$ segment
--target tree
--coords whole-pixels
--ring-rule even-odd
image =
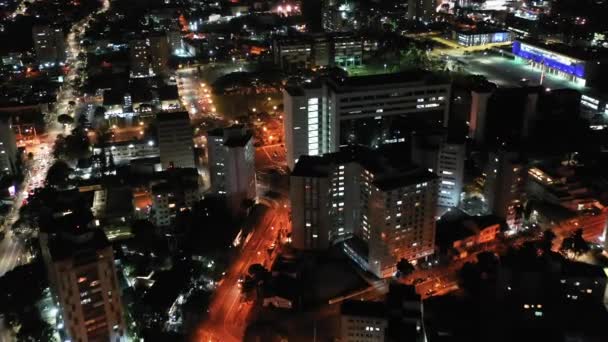
[[[68,102],[68,104],[71,108],[72,107],[76,105],[76,102],[72,100]]]
[[[561,252],[567,255],[572,255],[576,257],[580,256],[590,251],[590,247],[587,241],[584,240],[583,235],[583,230],[584,229],[580,228],[575,231],[569,236],[563,240],[560,249]]]
[[[68,177],[70,173],[70,168],[67,163],[61,160],[57,160],[49,169],[47,173],[46,182],[48,186],[55,187],[64,187],[67,183]]]
[[[73,124],[74,123],[74,119],[70,115],[64,114],[62,114],[58,116],[58,122],[64,126]]]
[[[396,265],[397,270],[399,274],[399,277],[405,277],[412,273],[415,269],[413,265],[407,260],[403,258],[401,258]]]
[[[547,253],[551,252],[553,244],[553,240],[554,241],[556,237],[555,233],[551,230],[547,230],[543,231],[541,238],[539,241],[539,246],[543,253]]]

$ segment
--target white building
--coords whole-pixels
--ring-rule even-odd
[[[356,144],[377,147],[383,144],[402,141],[409,135],[408,129],[414,119],[436,126],[447,126],[451,87],[449,82],[425,71],[345,78],[338,80],[325,80],[302,87],[287,87],[283,93],[285,112],[285,140],[288,166],[292,169],[300,155],[319,155],[336,151],[343,145]]]
[[[387,147],[376,150],[360,147],[347,147],[338,152],[319,156],[303,156],[296,165],[290,179],[290,198],[292,206],[292,238],[294,247],[301,249],[324,249],[331,244],[344,241],[344,252],[364,269],[381,278],[394,275],[396,262],[402,258],[414,261],[434,254],[435,222],[438,186],[436,176],[427,170],[412,165],[399,156],[405,146],[394,144],[391,151]]]
[[[193,147],[193,134],[188,113],[186,112],[171,112],[167,113],[161,113],[157,114],[158,137],[158,144],[161,162],[163,170],[170,168],[196,168],[195,163]]]
[[[412,135],[411,153],[412,161],[418,165],[421,166],[438,175],[439,179],[439,185],[438,206],[440,209],[439,217],[445,209],[452,207],[458,207],[463,186],[465,153],[465,146],[464,141],[456,141],[449,138],[447,132],[443,130],[428,132],[418,132]]]
[[[226,195],[230,206],[234,212],[240,212],[245,200],[256,200],[255,151],[253,145],[253,139],[251,133],[246,130],[243,126],[233,126],[225,128],[209,131],[207,135],[207,148],[211,187],[211,191],[219,194]]]

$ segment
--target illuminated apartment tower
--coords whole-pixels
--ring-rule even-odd
[[[168,39],[165,34],[153,34],[146,38],[134,39],[129,42],[129,48],[131,72],[131,77],[135,78],[166,74],[168,61],[170,54],[170,48]]]
[[[486,168],[486,179],[484,189],[484,196],[490,212],[495,215],[506,220],[507,224],[512,228],[518,228],[521,224],[521,214],[523,209],[525,180],[527,173],[527,168],[520,158],[519,153],[502,150],[489,154],[488,164]]]
[[[148,77],[152,75],[152,70],[151,59],[149,55],[149,48],[150,48],[148,39],[136,39],[129,42],[130,70],[130,76],[135,78],[144,77]]]
[[[49,67],[65,61],[66,55],[65,38],[63,32],[60,28],[54,28],[50,26],[43,25],[41,26],[34,26],[32,29],[32,35],[36,57],[38,64],[44,67]]]
[[[327,79],[300,87],[287,87],[283,93],[285,112],[284,130],[288,165],[292,170],[300,155],[320,155],[337,151],[342,146],[353,144],[375,147],[385,144],[403,141],[409,136],[408,126],[414,122],[424,122],[425,126],[438,127],[447,126],[451,82],[424,71],[413,72],[344,78],[338,79]]]
[[[387,277],[393,275],[396,261],[402,258],[415,260],[434,254],[435,218],[437,199],[437,177],[429,171],[410,164],[399,157],[406,146],[396,145],[375,151],[364,147],[345,147],[338,152],[317,156],[303,156],[298,160],[290,179],[290,195],[292,211],[292,237],[294,247],[302,249],[323,249],[335,243],[344,242],[344,251],[363,268],[380,277]]]
[[[96,341],[126,341],[126,330],[112,247],[102,229],[94,229],[81,228],[70,230],[62,230],[51,233],[41,231],[40,238],[43,258],[47,268],[52,294],[59,305],[65,333],[71,341],[91,342]]]

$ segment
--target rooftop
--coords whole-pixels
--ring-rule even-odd
[[[382,302],[363,301],[357,300],[347,300],[342,303],[340,309],[342,315],[365,317],[386,318],[386,309],[384,303]]]
[[[181,120],[190,122],[190,118],[188,112],[183,111],[185,112],[161,112],[157,114],[156,118],[158,122],[167,122]]]
[[[333,165],[341,165],[349,163],[356,163],[366,170],[373,174],[373,184],[381,190],[389,190],[423,182],[434,180],[437,176],[429,171],[410,163],[408,159],[403,157],[403,151],[406,150],[406,145],[399,143],[387,145],[375,150],[365,147],[356,145],[344,147],[338,152],[322,155],[324,156],[301,156],[298,160],[292,173],[292,176],[301,177],[326,177]]]
[[[96,252],[111,245],[102,229],[89,229],[83,228],[81,229],[65,230],[54,233],[49,239],[49,249],[51,256],[54,261],[58,261],[66,259],[73,258],[75,262],[85,262],[88,260],[93,261],[97,259]]]

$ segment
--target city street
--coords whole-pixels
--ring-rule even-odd
[[[28,147],[26,154],[31,152],[34,158],[28,163],[21,189],[15,195],[14,203],[6,217],[0,230],[6,232],[6,236],[0,244],[0,277],[20,264],[30,261],[21,241],[11,232],[10,227],[18,220],[20,209],[27,199],[29,192],[39,187],[43,187],[48,169],[53,163],[52,147],[56,137],[63,129],[57,121],[57,115],[69,112],[69,102],[74,99],[74,88],[70,82],[66,82],[61,88],[57,96],[58,100],[54,111],[45,116],[47,131],[46,135],[40,137],[40,144]],[[76,61],[76,57],[82,50],[80,46],[80,41],[83,31],[79,29],[90,21],[91,15],[74,25],[67,37],[68,55],[68,61]],[[65,78],[70,79],[77,76],[77,67],[71,66]],[[105,0],[99,12],[107,11],[110,5],[109,0]]]
[[[238,281],[241,276],[246,275],[250,264],[260,263],[269,268],[272,264],[275,253],[269,256],[267,249],[277,238],[279,230],[288,227],[289,221],[288,211],[281,200],[275,207],[269,209],[254,229],[251,237],[242,248],[241,253],[228,270],[216,291],[209,307],[209,317],[199,329],[195,341],[208,342],[236,342],[241,341],[247,324],[247,318],[252,304],[243,302],[241,298],[241,292]]]

